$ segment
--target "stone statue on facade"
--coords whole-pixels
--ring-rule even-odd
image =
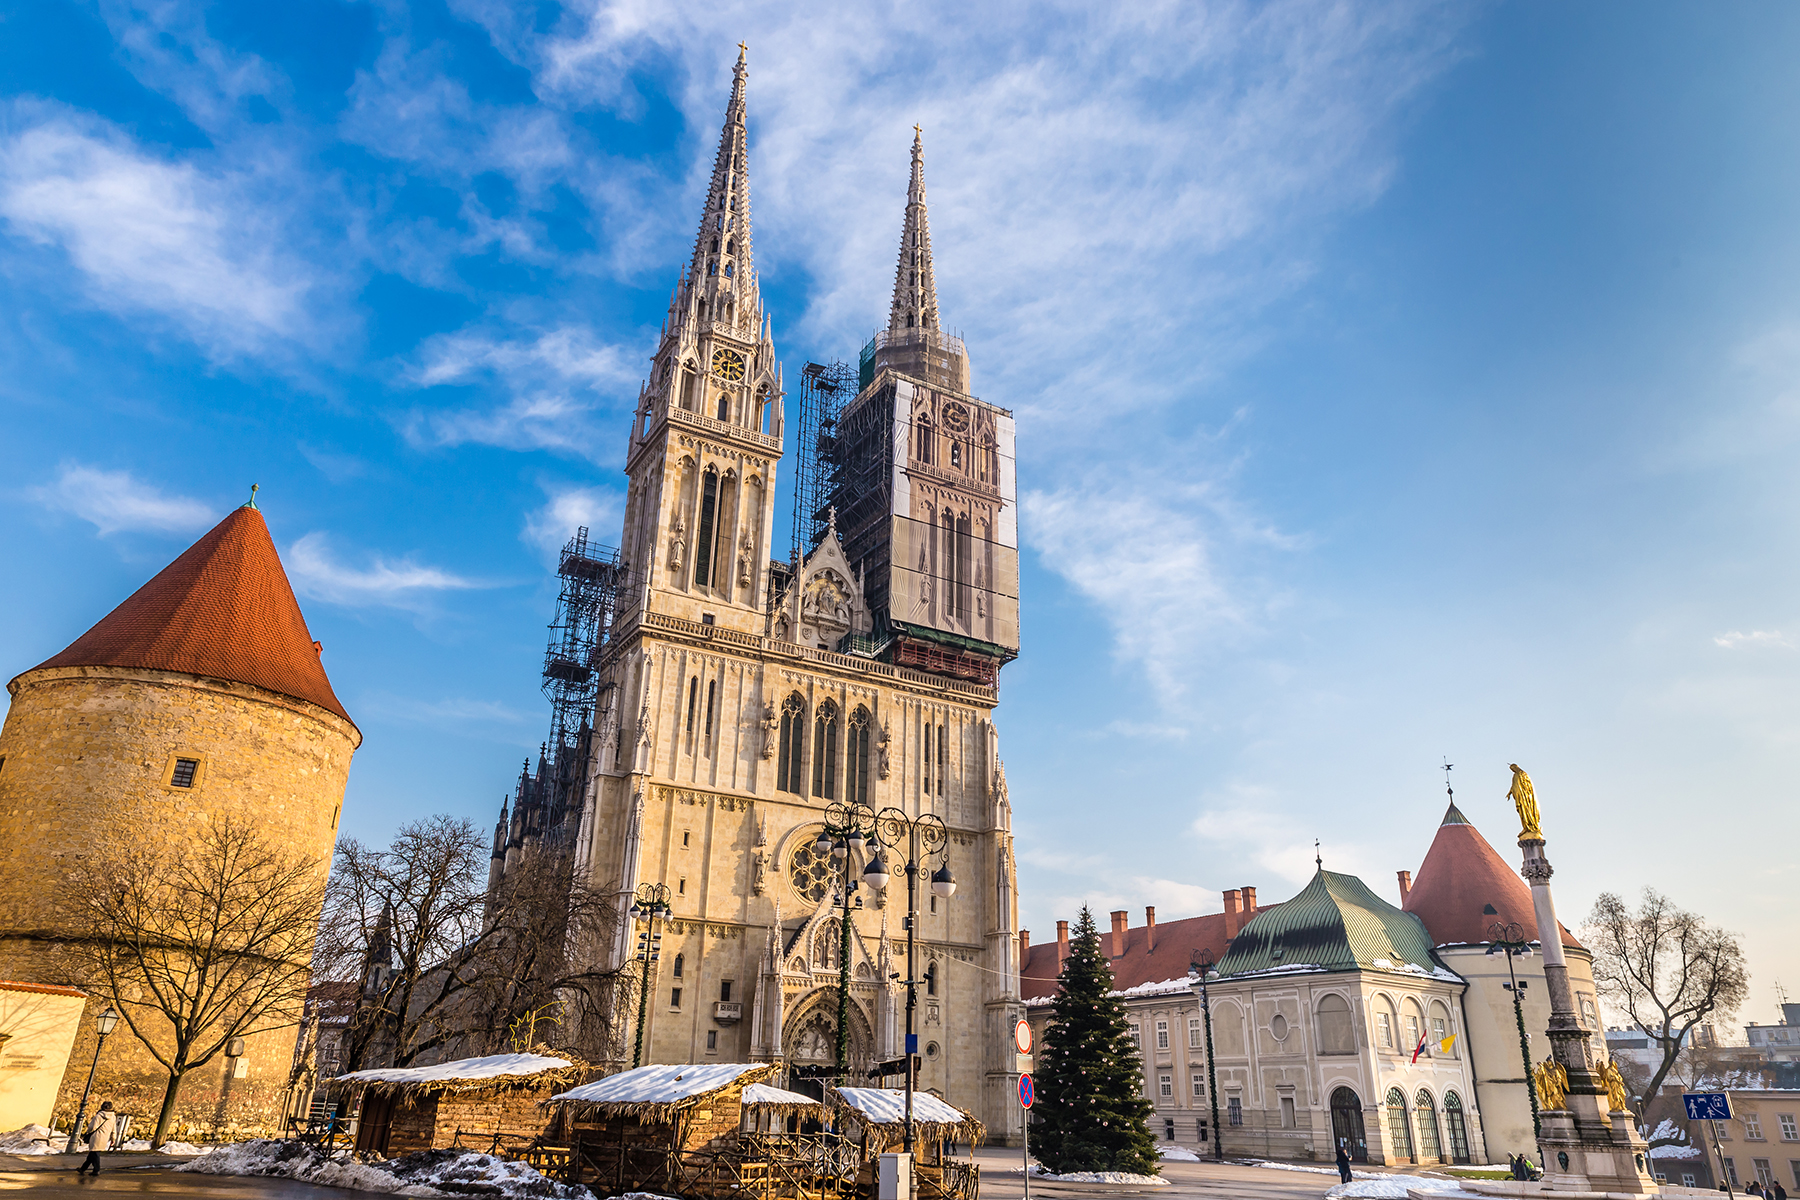
[[[677,516],[671,531],[669,565],[670,570],[679,570],[683,565],[685,556],[684,523],[681,517]]]
[[[878,737],[878,778],[885,779],[889,777],[890,771],[890,759],[889,755],[890,735],[889,723],[884,716],[882,728]]]
[[[761,756],[764,760],[772,759],[776,752],[777,741],[776,741],[779,722],[772,702],[765,702],[759,724],[763,732]]]
[[[747,533],[742,540],[737,562],[739,586],[748,587],[751,583],[751,558],[755,548]]]
[[[1516,764],[1509,764],[1514,778],[1508,794],[1521,818],[1522,827],[1519,837],[1520,842],[1530,839],[1542,840],[1543,836],[1539,825],[1540,815],[1531,780],[1525,771]]]

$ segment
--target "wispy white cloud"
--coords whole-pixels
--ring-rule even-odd
[[[573,325],[507,338],[483,331],[466,330],[429,339],[404,374],[405,381],[421,390],[468,384],[484,394],[496,391],[511,398],[499,405],[476,405],[440,410],[417,407],[405,415],[400,428],[415,443],[435,445],[478,443],[513,448],[551,448],[612,461],[620,446],[602,438],[600,416],[610,405],[634,397],[638,381],[633,372],[634,356],[618,345],[600,341],[591,330]]]
[[[460,576],[438,568],[417,563],[409,558],[389,559],[380,555],[369,555],[365,566],[352,566],[333,553],[327,533],[312,532],[296,540],[285,557],[288,573],[297,592],[307,596],[348,607],[389,607],[417,611],[432,597],[443,592],[492,587],[496,585]]]
[[[361,694],[357,707],[360,714],[413,724],[440,725],[446,724],[520,726],[536,722],[537,718],[499,702],[461,697],[448,697],[430,700],[377,691]]]
[[[527,515],[521,537],[528,544],[535,547],[547,556],[554,556],[579,528],[586,526],[597,542],[612,538],[621,517],[620,497],[612,490],[599,487],[551,487],[546,504]]]
[[[150,152],[105,122],[55,107],[18,102],[11,109],[13,132],[0,139],[0,218],[14,235],[61,251],[77,270],[91,302],[113,310],[164,317],[215,357],[228,358],[277,344],[310,339],[317,331],[305,301],[316,282],[315,268],[287,250],[280,219],[262,194],[268,182],[239,171],[212,171]]]
[[[1727,649],[1750,648],[1778,648],[1791,650],[1796,648],[1790,640],[1779,631],[1764,631],[1758,630],[1747,633],[1734,631],[1715,636],[1713,640],[1716,645]]]
[[[143,531],[165,533],[187,533],[206,528],[217,519],[215,509],[198,499],[168,494],[154,485],[141,482],[128,471],[110,471],[76,463],[63,463],[52,483],[31,490],[32,497],[50,509],[67,512],[93,524],[102,535],[125,531]]]

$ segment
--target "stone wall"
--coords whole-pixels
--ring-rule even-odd
[[[67,911],[59,881],[65,866],[105,841],[128,843],[148,854],[171,851],[191,838],[196,822],[227,815],[249,822],[289,852],[314,858],[322,895],[351,759],[361,735],[348,721],[315,705],[246,685],[161,671],[73,666],[28,672],[11,682],[12,704],[0,733],[0,978],[48,984],[83,986],[76,945],[89,933]],[[275,1130],[282,1115],[296,1035],[292,1027],[251,1037],[242,1063],[220,1057],[187,1076],[178,1110],[179,1126],[188,1136]],[[122,1021],[102,1053],[93,1093],[147,1122],[154,1121],[168,1073]],[[58,1119],[71,1118],[96,1047],[93,1018],[110,998],[90,997],[57,1103]],[[177,756],[201,763],[192,788],[172,787],[171,772]],[[151,1038],[161,1035],[161,1018],[135,1013]]]

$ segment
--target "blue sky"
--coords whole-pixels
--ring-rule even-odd
[[[37,3],[0,2],[0,662],[11,675],[60,649],[245,495],[253,480],[337,689],[368,737],[351,775],[347,830],[378,839],[405,817],[442,809],[487,820],[547,721],[537,682],[553,550],[578,522],[616,539],[626,418],[690,240],[739,39],[748,40],[757,263],[790,379],[807,358],[852,355],[885,310],[914,121],[923,124],[942,312],[969,340],[977,393],[1018,412],[1025,653],[1005,671],[1001,720],[1019,837],[1025,924],[1042,931],[1084,902],[1175,916],[1217,910],[1219,889],[1247,883],[1283,899],[1324,859],[1395,896],[1394,870],[1416,869],[1442,812],[1445,755],[1465,811],[1509,857],[1508,761],[1537,779],[1564,918],[1575,925],[1599,891],[1655,886],[1745,935],[1755,977],[1748,1016],[1770,1021],[1777,978],[1795,986],[1800,678],[1800,221],[1800,13],[1787,5],[642,5]]]

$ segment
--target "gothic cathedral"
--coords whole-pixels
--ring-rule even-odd
[[[965,347],[939,326],[920,147],[916,142],[888,326],[863,351],[857,388],[834,422],[828,504],[790,561],[772,562],[777,467],[784,455],[784,381],[754,269],[745,115],[746,66],[740,55],[702,219],[630,431],[625,468],[630,482],[619,551],[631,578],[597,662],[603,685],[577,844],[578,869],[626,909],[640,884],[666,884],[671,905],[645,1017],[644,1062],[783,1061],[791,1087],[822,1076],[835,1059],[844,914],[849,921],[849,1071],[862,1083],[870,1065],[903,1055],[907,892],[897,861],[889,888],[844,887],[841,863],[815,849],[829,805],[845,801],[942,819],[948,840],[925,870],[948,865],[958,885],[949,899],[920,886],[916,920],[918,1085],[981,1117],[994,1137],[1016,1142],[1020,1131],[1009,1029],[1020,1015],[1011,812],[993,721],[1000,666],[1018,652],[1018,572],[1012,414],[971,396]],[[609,951],[616,965],[633,959],[636,932],[624,921]],[[865,855],[852,849],[848,878],[859,879]]]

